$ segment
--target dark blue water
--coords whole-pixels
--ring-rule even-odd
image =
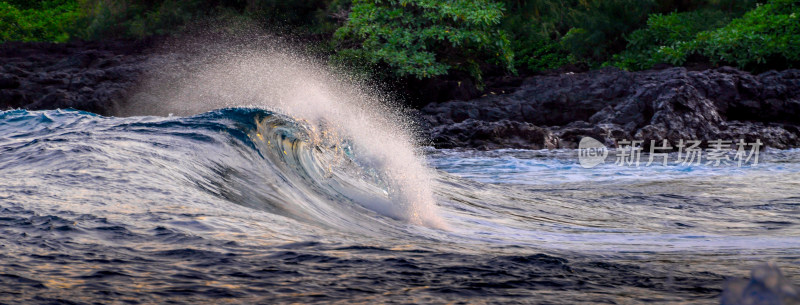
[[[74,110],[0,112],[0,304],[188,303],[624,303],[719,303],[727,278],[749,276],[750,269],[772,261],[791,282],[800,279],[800,155],[797,151],[766,151],[760,165],[742,168],[676,167],[621,168],[610,165],[589,169],[578,167],[575,151],[499,151],[487,152],[428,150],[425,159],[437,172],[429,185],[435,200],[436,209],[417,209],[421,203],[406,203],[408,190],[402,189],[412,172],[376,170],[383,164],[349,139],[319,137],[322,132],[285,116],[258,109],[233,108],[187,117],[104,117]],[[437,225],[414,219],[437,219]]]

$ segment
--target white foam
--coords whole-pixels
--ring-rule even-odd
[[[285,49],[236,49],[226,50],[215,46],[209,48],[209,54],[156,67],[131,103],[132,107],[123,110],[123,115],[165,115],[169,113],[180,115],[190,115],[226,107],[258,107],[278,112],[320,127],[314,130],[331,129],[349,140],[361,161],[379,171],[389,185],[390,205],[376,201],[359,203],[377,212],[415,224],[444,229],[445,224],[439,216],[431,187],[435,173],[425,166],[420,151],[416,149],[410,126],[395,107],[390,106],[385,96],[338,73],[334,73],[320,64]]]

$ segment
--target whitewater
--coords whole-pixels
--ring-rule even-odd
[[[70,109],[42,111],[11,110],[0,113],[0,303],[442,303],[719,303],[728,278],[750,276],[750,270],[768,262],[777,265],[790,281],[800,275],[800,150],[767,150],[758,165],[742,167],[680,166],[675,165],[628,168],[606,164],[589,170],[579,166],[576,151],[499,150],[487,152],[433,149],[416,137],[414,123],[386,98],[308,60],[280,51],[239,51],[204,55],[189,74],[162,65],[142,87],[129,107],[110,117]]]

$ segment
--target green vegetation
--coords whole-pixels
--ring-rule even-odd
[[[632,70],[647,69],[658,63],[667,62],[674,64],[678,63],[665,57],[665,50],[678,44],[691,40],[700,32],[721,27],[728,23],[731,19],[724,13],[717,10],[699,10],[684,13],[658,14],[651,15],[647,21],[647,27],[633,32],[627,37],[628,45],[626,50],[613,56],[614,64],[625,69]]]
[[[235,1],[207,0],[81,0],[81,30],[71,33],[77,38],[91,40],[113,38],[141,38],[153,35],[166,35],[182,33],[192,26],[209,24],[230,26],[241,23],[251,23],[274,29],[278,26],[301,28],[309,32],[325,30],[327,9],[338,8],[338,2],[330,0],[324,1],[239,0]]]
[[[750,70],[761,70],[769,68],[796,67],[800,61],[800,3],[796,0],[774,0],[759,6],[740,17],[732,20],[720,11],[700,11],[662,15],[651,15],[646,28],[635,31],[628,38],[629,44],[627,50],[614,56],[613,64],[626,69],[645,69],[662,62],[678,65],[684,64],[690,55],[699,55],[708,59],[711,63],[731,65]]]
[[[70,33],[75,31],[76,22],[79,18],[78,5],[75,1],[44,1],[31,3],[26,1],[7,2],[3,0],[0,4],[0,41],[42,41],[65,42],[71,38]]]
[[[477,80],[481,80],[481,64],[488,62],[499,64],[513,72],[513,53],[505,33],[497,27],[503,15],[503,4],[485,0],[461,0],[451,1],[421,0],[415,1],[403,0],[376,1],[354,0],[347,22],[335,32],[335,39],[342,42],[356,41],[353,48],[340,50],[340,55],[377,64],[385,63],[399,76],[414,76],[421,79],[446,74],[453,67],[466,71]]]
[[[94,40],[124,38],[142,38],[154,35],[180,34],[193,25],[214,23],[229,25],[238,22],[248,22],[261,25],[272,30],[280,30],[278,26],[296,29],[303,28],[309,33],[331,32],[336,29],[330,21],[331,10],[342,9],[342,1],[332,0],[309,1],[245,0],[226,1],[218,0],[48,0],[40,1],[18,0],[0,1],[0,41],[40,41],[63,42],[73,39]]]
[[[641,26],[647,18],[648,13],[654,9],[656,2],[649,0],[602,0],[600,1],[578,1],[575,8],[569,13],[571,27],[561,40],[561,44],[577,57],[588,63],[599,63],[608,59],[612,53],[620,51],[625,45],[623,36]]]
[[[744,69],[757,69],[763,66],[771,67],[796,66],[800,63],[800,3],[796,0],[773,0],[747,13],[741,18],[736,19],[726,26],[717,30],[699,33],[694,40],[675,47],[683,54],[677,53],[671,58],[684,58],[688,54],[696,52],[709,58],[712,63],[719,63],[732,64]],[[673,60],[679,64],[683,62],[679,60]]]
[[[583,63],[595,66],[610,58],[610,54],[616,53],[626,47],[623,35],[637,28],[645,22],[648,13],[656,7],[654,0],[574,0],[560,1],[546,0],[514,1],[506,0],[507,4],[511,9],[504,19],[503,28],[512,35],[512,44],[517,55],[517,65],[522,69],[537,71],[557,68],[568,64]]]
[[[154,35],[182,35],[211,24],[226,31],[236,31],[232,24],[258,25],[266,29],[310,38],[315,44],[315,51],[335,62],[362,67],[380,77],[423,79],[459,75],[471,77],[480,86],[487,75],[529,73],[575,65],[594,67],[611,65],[630,70],[646,69],[660,63],[680,65],[693,61],[704,61],[716,65],[733,65],[749,70],[796,67],[800,64],[800,0],[309,0],[305,1],[267,0],[48,0],[42,1],[0,0],[0,41],[55,41],[142,38]]]

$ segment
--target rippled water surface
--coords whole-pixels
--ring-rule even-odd
[[[438,171],[430,182],[436,209],[426,209],[413,198],[425,198],[402,187],[413,173],[394,170],[380,171],[383,160],[365,155],[353,140],[333,138],[288,117],[257,109],[231,108],[189,117],[104,117],[72,110],[33,112],[18,110],[0,113],[0,303],[290,303],[336,302],[345,303],[593,303],[684,302],[717,303],[726,278],[748,276],[749,269],[773,261],[790,280],[800,281],[800,151],[764,151],[758,165],[742,167],[679,166],[621,167],[609,163],[590,169],[580,168],[575,151],[531,151],[509,150],[484,152],[425,149],[428,166]]]

